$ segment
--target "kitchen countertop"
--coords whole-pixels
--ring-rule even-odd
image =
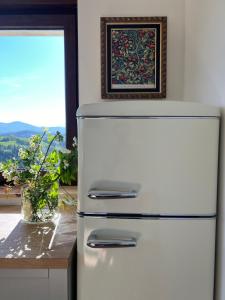
[[[59,213],[56,219],[53,223],[37,224],[26,224],[21,219],[20,210],[20,206],[0,206],[0,268],[52,268],[54,269],[67,268],[71,261],[72,255],[76,242],[76,214],[75,207],[69,206],[60,209]]]

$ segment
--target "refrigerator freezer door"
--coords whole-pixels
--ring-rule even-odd
[[[215,219],[158,219],[134,220],[85,217],[79,219],[78,242],[78,300],[150,300],[213,300],[214,256],[215,226]],[[89,242],[93,234],[100,241],[114,240],[137,241],[133,247],[107,247],[103,245],[98,247],[90,247]]]
[[[131,213],[177,215],[211,215],[216,213],[217,169],[218,145],[219,119],[215,118],[157,118],[153,119],[97,118],[79,119],[79,174],[78,185],[79,211],[89,213]]]

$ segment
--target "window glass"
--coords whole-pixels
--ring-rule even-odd
[[[34,134],[42,132],[43,128],[49,128],[49,131],[53,133],[58,130],[65,135],[65,70],[64,47],[64,30],[0,30],[0,103],[1,107],[0,112],[0,162],[17,156],[18,150],[21,146],[26,144],[29,137]]]

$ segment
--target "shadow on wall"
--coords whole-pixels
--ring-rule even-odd
[[[222,273],[224,273],[225,263],[225,253],[223,253],[225,248],[225,236],[224,232],[225,228],[225,200],[224,202],[225,194],[225,154],[225,106],[221,110],[220,133],[220,138],[219,169],[218,174],[219,178],[218,189],[218,208],[217,231],[217,237],[216,264],[215,295],[215,299],[217,300],[221,299],[225,299],[225,291],[223,290]]]

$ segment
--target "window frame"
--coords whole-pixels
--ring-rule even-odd
[[[77,11],[76,6],[38,7],[29,6],[8,8],[0,10],[0,30],[15,30],[19,29],[42,30],[51,30],[58,29],[64,31],[64,40],[65,62],[65,103],[66,125],[66,144],[67,148],[71,148],[73,141],[73,137],[77,136],[76,111],[79,105],[78,96],[78,64],[77,51],[78,53],[77,44]]]

